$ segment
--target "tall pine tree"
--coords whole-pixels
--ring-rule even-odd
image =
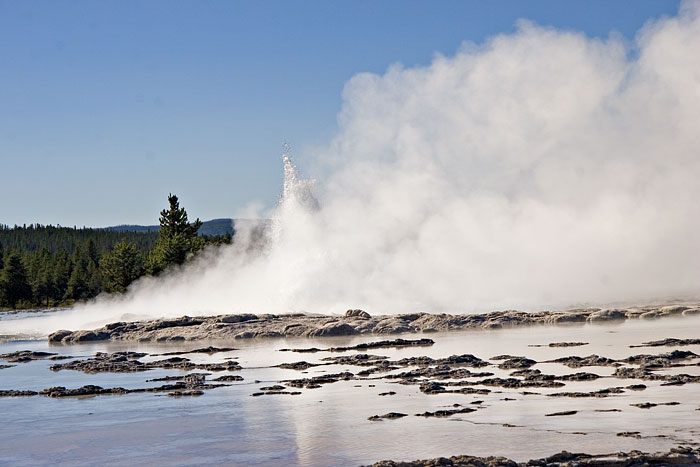
[[[29,274],[29,281],[32,288],[35,303],[39,305],[44,304],[49,307],[49,299],[54,296],[54,287],[52,273],[52,256],[48,249],[43,248],[30,256],[28,272]]]
[[[4,305],[14,309],[19,302],[32,300],[32,291],[27,279],[27,273],[21,257],[19,253],[13,252],[5,255],[4,267],[0,273],[0,301]]]
[[[115,292],[124,293],[128,285],[143,274],[143,263],[142,258],[135,245],[125,240],[123,240],[116,244],[112,251],[104,254],[100,261],[100,268],[106,289],[110,292]]]
[[[99,291],[99,270],[89,254],[87,244],[80,242],[76,247],[72,257],[72,271],[67,286],[65,298],[70,299],[79,300],[94,297]]]
[[[148,258],[147,265],[148,273],[157,274],[172,264],[182,264],[192,255],[201,249],[205,242],[197,233],[202,224],[198,218],[190,225],[185,209],[180,207],[177,196],[170,194],[168,198],[169,208],[161,211],[159,236]]]
[[[61,250],[56,253],[53,260],[52,279],[54,287],[54,297],[59,301],[63,300],[67,293],[68,283],[71,276],[71,261],[68,254],[65,250]]]

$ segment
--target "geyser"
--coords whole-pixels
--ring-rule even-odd
[[[119,319],[238,312],[341,312],[348,308],[363,308],[374,313],[425,311],[472,312],[503,308],[527,309],[625,301],[632,302],[696,295],[700,288],[699,214],[700,176],[700,2],[686,2],[676,17],[657,20],[643,27],[632,46],[613,34],[606,41],[521,21],[515,34],[497,36],[480,45],[465,44],[454,57],[437,56],[429,66],[406,69],[395,64],[384,75],[360,74],[346,83],[338,133],[329,146],[312,155],[309,167],[321,181],[315,186],[300,178],[286,153],[284,196],[273,214],[275,228],[264,250],[248,248],[249,232],[239,232],[232,246],[204,254],[187,267],[135,283],[126,296],[101,298],[51,322],[47,320],[22,321],[23,330],[47,333],[58,328],[92,327]]]

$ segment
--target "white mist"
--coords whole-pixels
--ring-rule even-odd
[[[114,320],[235,312],[276,313],[299,311],[338,313],[348,308],[362,308],[372,313],[414,312],[472,312],[506,308],[532,309],[697,296],[700,289],[700,69],[700,2],[685,2],[677,17],[654,21],[640,31],[632,48],[614,35],[604,41],[521,21],[517,33],[494,37],[482,45],[467,44],[453,57],[437,56],[430,66],[408,69],[393,65],[384,75],[360,74],[347,82],[339,132],[328,147],[317,151],[311,169],[320,175],[317,186],[299,177],[286,153],[284,197],[274,214],[273,232],[265,251],[247,249],[247,231],[237,234],[234,245],[204,254],[192,264],[161,277],[140,279],[123,298],[106,297],[55,318],[0,323],[17,331],[47,333],[60,328],[95,327]]]

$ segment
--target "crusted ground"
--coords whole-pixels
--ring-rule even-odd
[[[115,322],[94,330],[60,330],[49,335],[49,343],[69,343],[104,340],[155,341],[181,341],[185,340],[276,337],[307,337],[374,334],[381,335],[421,332],[425,333],[469,329],[489,329],[520,326],[605,322],[632,319],[657,319],[670,316],[686,316],[700,314],[700,305],[669,305],[608,309],[582,309],[563,311],[522,312],[516,311],[502,311],[483,314],[460,315],[420,313],[385,316],[372,316],[361,310],[348,310],[344,316],[331,316],[300,314],[270,315],[237,314],[206,317],[187,317],[135,322]]]

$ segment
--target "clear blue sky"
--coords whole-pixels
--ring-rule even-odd
[[[192,218],[231,217],[251,200],[274,206],[281,189],[280,145],[288,140],[303,167],[303,147],[324,143],[334,134],[344,83],[358,72],[383,73],[390,64],[399,62],[409,67],[429,64],[436,52],[452,56],[464,40],[479,42],[492,35],[513,31],[516,20],[523,17],[540,24],[581,31],[590,36],[607,37],[612,29],[630,39],[649,18],[677,13],[678,2],[665,0],[433,1],[386,0],[366,1],[64,1],[0,0],[0,223],[17,224],[31,223],[100,226],[128,223],[154,224],[169,192],[177,193]]]

